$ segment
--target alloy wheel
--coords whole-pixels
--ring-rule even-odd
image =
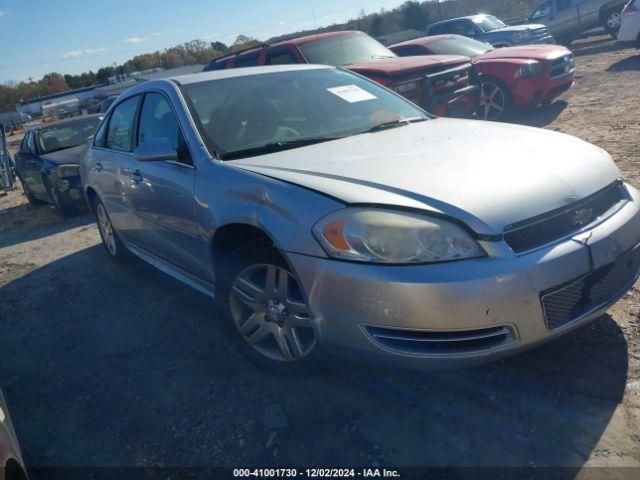
[[[283,267],[270,264],[251,265],[239,273],[232,282],[229,301],[232,318],[237,329],[244,340],[256,351],[269,359],[281,362],[295,362],[301,360],[311,353],[316,344],[316,336],[310,314],[295,277]]]
[[[101,203],[98,203],[96,210],[99,229],[108,252],[113,256],[117,255],[117,250],[115,234],[110,220],[104,207]]]
[[[607,18],[606,23],[609,29],[613,31],[617,31],[620,28],[622,19],[621,14],[622,13],[616,12],[612,12]]]
[[[489,82],[482,84],[481,100],[480,100],[483,118],[486,120],[496,120],[503,115],[506,104],[505,94],[499,86]]]

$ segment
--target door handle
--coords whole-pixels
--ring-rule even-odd
[[[95,170],[99,172],[103,170],[103,166],[101,162],[97,162],[94,164]]]

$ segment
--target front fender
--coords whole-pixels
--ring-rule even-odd
[[[313,226],[321,217],[330,212],[344,207],[344,203],[314,191],[260,174],[239,169],[232,166],[213,161],[199,171],[196,180],[196,216],[202,236],[211,242],[217,229],[233,223],[250,225],[260,229],[272,239],[277,247],[282,251],[322,257],[327,256],[310,232]]]

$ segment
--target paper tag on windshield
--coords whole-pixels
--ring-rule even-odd
[[[364,101],[373,100],[377,99],[377,97],[363,89],[354,84],[337,87],[329,88],[327,90],[337,96],[350,103],[354,103]]]

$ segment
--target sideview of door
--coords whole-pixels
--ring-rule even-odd
[[[199,236],[195,216],[195,205],[194,190],[196,170],[187,145],[170,102],[162,93],[153,92],[145,94],[139,117],[137,144],[140,145],[147,141],[159,138],[167,138],[177,153],[177,161],[160,161],[148,162],[136,161],[132,171],[132,187],[129,194],[134,213],[143,226],[139,240],[140,245],[154,255],[169,263],[176,265],[201,278],[207,278],[211,267],[203,260],[205,244]]]

